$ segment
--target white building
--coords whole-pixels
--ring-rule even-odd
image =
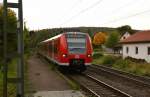
[[[150,63],[150,30],[146,31],[144,31],[138,32],[125,39],[119,42],[123,43],[122,44],[123,51],[122,55],[123,53],[123,58],[125,58],[129,56],[130,57],[138,59],[143,59]]]
[[[122,44],[118,43],[120,44],[118,44],[113,48],[114,54],[122,54]],[[121,36],[120,41],[122,41],[127,38],[131,36],[132,35],[128,32],[126,32]]]
[[[132,35],[128,32],[125,32],[121,38],[120,37],[120,41],[121,41],[129,37],[130,36]]]

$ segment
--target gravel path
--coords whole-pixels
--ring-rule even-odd
[[[28,61],[27,60],[28,66],[27,73],[29,81],[31,84],[34,91],[57,91],[70,90],[70,88],[67,82],[60,77],[57,73],[50,69],[49,65],[48,67],[49,63],[35,55],[35,56],[30,57]]]

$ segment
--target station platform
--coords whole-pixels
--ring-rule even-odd
[[[66,90],[64,91],[42,91],[36,92],[34,95],[33,93],[33,97],[85,97],[80,91],[70,90]]]

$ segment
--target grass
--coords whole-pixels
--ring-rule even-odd
[[[16,66],[17,60],[18,59],[13,59],[8,65],[8,76],[9,78],[13,78],[16,77],[16,68],[17,64]],[[14,94],[16,90],[16,89],[15,85],[11,84],[8,84],[8,96],[11,97],[12,97],[16,94]],[[3,87],[3,74],[4,73],[0,72],[0,96],[2,97]]]
[[[0,73],[0,97],[2,97],[3,85],[3,77],[1,71]]]
[[[131,73],[138,75],[147,76],[149,76],[150,78],[150,64],[148,63],[140,63],[134,62],[128,59],[123,60],[123,59],[118,57],[112,56],[102,56],[104,57],[97,58],[93,60],[93,64],[99,64],[107,66],[111,66],[113,68],[117,69]]]
[[[17,58],[13,59],[10,63],[9,61],[8,68],[8,78],[16,78],[17,76],[17,71],[16,73],[17,69]],[[16,85],[14,84],[8,83],[8,97],[15,97],[16,93],[15,95],[16,89]],[[3,87],[3,74],[4,73],[0,72],[0,97],[2,97]],[[24,58],[25,56],[25,61],[29,56],[29,54],[25,54]],[[26,66],[25,68],[25,73],[26,71]],[[26,78],[25,81],[26,83]],[[26,88],[26,85],[25,86]]]
[[[135,63],[131,62],[133,63],[128,64],[126,67],[121,69],[122,70],[132,73],[139,75],[146,76],[150,76],[150,64],[146,63],[140,64],[142,63]]]
[[[95,59],[99,58],[103,56],[103,54],[99,52],[95,52],[93,55],[94,60]]]

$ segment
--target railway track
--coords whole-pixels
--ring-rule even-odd
[[[85,90],[89,97],[133,97],[131,96],[126,93],[124,93],[124,92],[109,85],[89,75],[83,74],[74,74],[68,75],[68,72],[67,74],[65,73],[62,75],[64,75],[72,80],[73,80],[79,84],[83,90]],[[59,73],[61,72],[57,70],[57,74],[58,73],[62,74],[62,73]]]
[[[141,80],[145,78],[143,78],[135,79],[139,76],[134,77],[136,78],[126,75],[126,73],[118,72],[120,71],[116,72],[114,71],[116,70],[112,70],[108,68],[96,66],[94,65],[95,66],[90,66],[84,74],[80,75],[78,74],[68,75],[69,74],[63,74],[76,82],[81,85],[83,89],[89,93],[93,97],[150,97],[150,87],[148,79],[144,80]]]
[[[110,68],[105,66],[99,65],[93,65],[90,67],[95,68],[102,69],[106,71],[112,72],[125,77],[135,80],[144,84],[150,86],[150,78],[148,77],[139,76],[134,74],[129,73],[115,69]]]
[[[80,84],[80,85],[84,91],[88,92],[89,95],[93,97],[133,97],[128,94],[124,92],[109,85],[104,82],[101,81],[87,74],[80,74],[82,75],[78,74],[73,74],[75,75],[67,75],[67,77],[71,79],[72,81],[73,79],[76,83]]]
[[[150,85],[148,79],[143,80],[141,80],[145,78],[141,77],[138,78],[138,76],[127,74],[125,72],[123,73],[120,71],[116,71],[108,68],[96,66],[94,65],[95,66],[90,66],[86,72],[86,74],[87,74],[93,77],[98,79],[99,80],[103,81],[108,84],[113,86],[114,87],[123,91],[133,96],[134,97],[150,97]],[[128,76],[129,75],[131,76]]]

